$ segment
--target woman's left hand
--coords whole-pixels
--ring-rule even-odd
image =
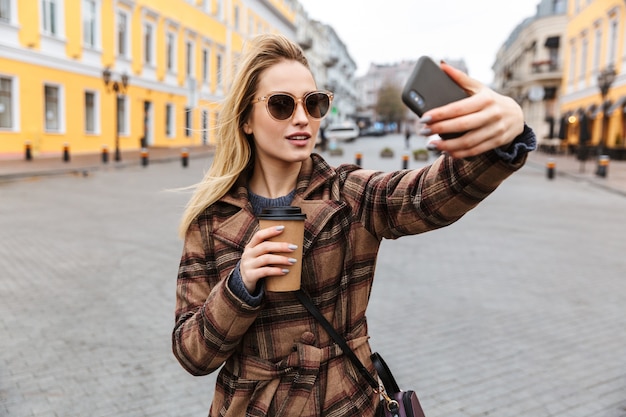
[[[457,158],[471,157],[499,147],[505,147],[524,131],[524,116],[520,106],[511,98],[497,93],[476,80],[449,65],[442,63],[441,67],[452,79],[469,93],[470,97],[431,110],[425,113],[420,120],[423,125],[421,133],[425,135],[460,132],[467,132],[458,138],[446,140],[438,140],[431,142],[439,150]]]

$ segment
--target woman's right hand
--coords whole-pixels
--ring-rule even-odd
[[[284,231],[284,225],[262,229],[256,232],[245,247],[240,262],[240,273],[245,287],[250,293],[254,292],[260,279],[270,276],[279,276],[284,275],[289,272],[288,267],[292,266],[296,260],[287,256],[280,254],[289,254],[296,250],[297,246],[288,242],[276,242],[267,240],[279,235]]]

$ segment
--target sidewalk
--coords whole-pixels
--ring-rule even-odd
[[[34,157],[29,162],[24,156],[20,158],[4,159],[0,158],[0,182],[23,179],[33,177],[50,176],[72,174],[82,174],[106,168],[122,168],[141,165],[143,161],[140,149],[121,151],[121,161],[114,161],[114,152],[108,151],[108,162],[104,163],[102,153],[95,153],[69,154],[69,161],[64,161],[62,152]],[[187,152],[188,164],[191,159],[208,157],[214,153],[214,145],[199,145],[187,147],[151,147],[147,149],[147,160],[148,164],[163,162],[179,161],[183,163],[183,151]]]
[[[95,153],[70,155],[70,162],[64,162],[62,153],[36,157],[29,161],[24,158],[18,159],[0,159],[0,182],[42,176],[49,176],[69,174],[82,174],[109,167],[122,168],[129,166],[137,166],[142,164],[141,150],[136,150],[123,151],[119,162],[114,161],[113,152],[109,152],[107,164],[103,163],[101,153]],[[619,194],[626,196],[626,161],[609,161],[606,178],[596,175],[597,161],[594,157],[583,163],[577,160],[575,155],[555,155],[544,152],[536,151],[529,155],[528,165],[541,169],[545,169],[547,178],[548,169],[547,164],[552,160],[555,164],[553,181],[558,181],[563,177],[568,177],[577,181],[583,181]],[[173,148],[155,147],[148,149],[148,164],[160,162],[182,161],[182,155],[183,149],[187,150],[189,159],[209,157],[214,151],[214,145],[206,145],[183,148],[178,147]]]
[[[575,155],[551,154],[545,152],[535,151],[529,155],[527,164],[536,167],[545,169],[547,179],[548,175],[548,162],[551,161],[555,163],[553,181],[559,181],[562,177],[566,177],[583,182],[587,182],[596,186],[621,195],[626,196],[626,161],[610,161],[607,169],[607,173],[605,177],[596,175],[598,160],[595,158],[590,158],[585,162],[578,161]]]

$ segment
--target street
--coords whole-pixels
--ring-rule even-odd
[[[442,230],[382,243],[368,315],[372,349],[382,354],[402,388],[415,390],[428,417],[520,416],[545,417],[626,417],[626,246],[626,197],[592,185],[563,178],[547,180],[543,167],[529,164],[505,182],[495,193],[457,223]],[[178,221],[190,193],[179,189],[199,181],[211,161],[196,159],[186,169],[176,162],[0,183],[0,397],[0,415],[9,417],[132,416],[207,416],[216,375],[196,378],[186,373],[172,355],[170,338],[174,320],[175,283],[182,242],[177,236]],[[362,167],[387,170],[403,168],[404,138],[399,134],[379,138],[365,137],[342,145],[344,156],[326,156],[329,163],[354,162],[357,151],[362,153]],[[393,158],[383,159],[377,154],[386,145],[396,150]],[[424,141],[413,136],[412,147],[421,147]],[[409,169],[425,164],[409,160]]]

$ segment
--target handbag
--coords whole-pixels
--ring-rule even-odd
[[[388,395],[396,401],[398,408],[395,414],[390,410],[385,409],[385,417],[393,417],[397,416],[404,417],[425,417],[424,413],[422,409],[415,391],[411,390],[404,391],[400,390],[390,370],[380,354],[375,351],[370,357],[374,365]]]
[[[382,385],[369,373],[367,369],[348,345],[343,337],[339,335],[317,308],[309,297],[302,289],[295,291],[296,296],[305,307],[324,328],[332,339],[337,343],[344,353],[373,389],[376,393],[380,394],[384,403],[383,408],[385,417],[425,417],[424,413],[415,392],[411,390],[404,391],[400,389],[387,365],[379,353],[374,352],[370,357],[382,382]]]

